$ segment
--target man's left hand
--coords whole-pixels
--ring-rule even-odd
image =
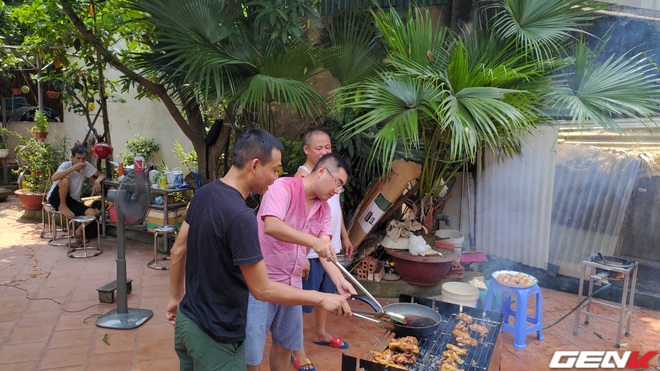
[[[308,279],[310,270],[311,269],[310,260],[308,259],[306,259],[305,265],[304,265],[302,274],[302,278],[304,279]]]
[[[94,181],[93,188],[93,192],[96,194],[100,193],[101,189],[101,187],[102,179],[96,179],[98,180]]]
[[[353,295],[357,295],[357,293],[353,286],[346,279],[342,278],[340,285],[337,285],[337,293],[347,298],[350,298],[352,294]]]
[[[342,245],[345,257],[349,259],[352,255],[354,251],[354,247],[352,243],[349,238],[342,238]]]

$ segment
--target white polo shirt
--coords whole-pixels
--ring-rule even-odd
[[[80,171],[74,171],[70,173],[66,176],[70,179],[71,183],[70,187],[69,194],[74,200],[80,201],[81,195],[82,185],[85,178],[89,178],[96,174],[97,170],[95,167],[88,162],[87,161],[84,169]],[[63,171],[73,166],[71,161],[64,162],[58,167],[57,172]],[[49,198],[52,192],[55,187],[59,182],[59,180],[54,182],[51,188],[48,193],[47,198]]]

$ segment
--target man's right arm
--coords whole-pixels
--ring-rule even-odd
[[[336,255],[332,244],[329,237],[316,237],[310,234],[298,230],[285,223],[277,217],[269,215],[264,217],[264,232],[268,235],[280,241],[292,243],[312,248],[321,258],[331,258],[336,260]]]
[[[266,267],[265,262],[262,260],[256,263],[239,266],[250,291],[256,299],[263,301],[286,305],[309,305],[320,306],[325,310],[337,315],[341,315],[345,317],[352,317],[352,310],[343,296],[335,294],[327,294],[312,290],[304,290],[292,287],[282,283],[269,280]]]
[[[84,168],[85,166],[85,162],[82,162],[72,166],[62,169],[63,167],[61,164],[57,171],[51,176],[51,180],[54,182],[62,179],[72,172],[80,170]]]
[[[170,252],[171,263],[170,274],[170,300],[167,306],[166,318],[174,325],[179,302],[181,301],[185,292],[185,268],[187,248],[187,237],[189,226],[185,220],[180,228],[174,243]]]

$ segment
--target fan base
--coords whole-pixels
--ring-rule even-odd
[[[116,309],[111,310],[96,321],[97,327],[120,329],[132,329],[140,326],[141,325],[153,316],[153,311],[144,309],[128,308],[128,313],[118,313]]]

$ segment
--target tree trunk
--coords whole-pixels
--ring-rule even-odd
[[[198,171],[203,183],[218,177],[217,171],[213,172],[208,180],[205,176],[206,162],[205,155],[206,145],[204,140],[206,136],[206,122],[199,106],[199,102],[193,99],[187,102],[183,102],[184,110],[176,103],[168,93],[168,88],[160,84],[151,81],[131,69],[118,60],[115,55],[105,48],[102,43],[86,26],[76,14],[68,0],[60,0],[63,10],[79,32],[85,41],[94,47],[100,57],[128,77],[132,79],[147,90],[155,94],[161,100],[180,129],[191,142],[198,156]],[[210,169],[217,169],[219,157],[228,145],[228,141],[231,131],[231,125],[227,131],[221,138],[227,139],[217,141],[210,149],[209,163]],[[187,117],[182,113],[187,112]]]
[[[472,11],[474,3],[474,0],[453,0],[451,3],[451,14],[450,27],[453,32],[458,32],[463,25],[469,23],[471,20]]]

